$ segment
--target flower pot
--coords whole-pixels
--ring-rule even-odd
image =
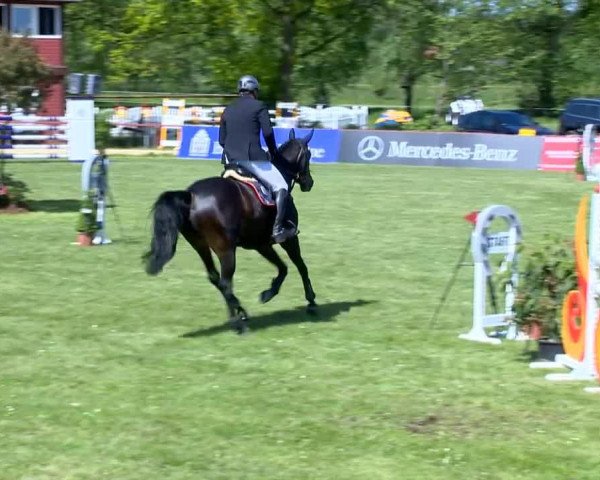
[[[580,181],[585,181],[586,179],[586,178],[585,174],[577,173],[576,175],[576,179]]]
[[[524,326],[523,330],[531,340],[539,340],[541,336],[542,331],[541,326],[540,324],[536,322],[532,322],[531,324]]]
[[[562,342],[557,340],[545,339],[538,339],[538,358],[541,360],[545,360],[554,361],[556,355],[564,353]]]
[[[79,232],[78,235],[77,242],[79,246],[92,246],[92,236],[89,234],[81,232]]]

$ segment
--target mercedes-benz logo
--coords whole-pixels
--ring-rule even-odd
[[[357,147],[357,152],[359,157],[364,161],[374,161],[378,159],[383,154],[384,148],[384,141],[380,137],[376,136],[367,136],[362,139],[359,143]]]

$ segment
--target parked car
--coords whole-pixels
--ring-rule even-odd
[[[532,135],[552,135],[556,133],[552,130],[542,126],[526,115],[517,112],[506,110],[480,110],[459,117],[457,127],[458,131],[509,134]]]
[[[582,133],[586,124],[600,124],[600,98],[577,98],[569,101],[566,106],[560,117],[559,124],[559,134]]]

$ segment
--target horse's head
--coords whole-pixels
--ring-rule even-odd
[[[310,163],[311,153],[308,145],[314,133],[314,129],[305,137],[299,139],[295,137],[295,131],[291,128],[288,140],[278,149],[279,157],[279,168],[287,173],[291,179],[295,181],[300,185],[301,191],[306,192],[312,189],[314,182],[310,172]]]

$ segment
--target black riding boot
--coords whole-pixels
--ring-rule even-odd
[[[277,243],[281,243],[296,235],[296,228],[292,228],[284,226],[287,205],[288,193],[286,190],[282,189],[274,193],[275,197],[277,212],[273,229],[273,240]]]

